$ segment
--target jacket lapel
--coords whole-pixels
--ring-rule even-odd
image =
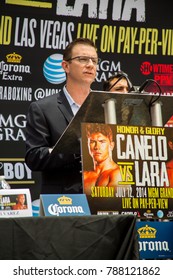
[[[64,90],[60,91],[58,95],[57,96],[57,104],[62,113],[69,123],[71,121],[74,116],[70,106],[67,100],[63,91]]]

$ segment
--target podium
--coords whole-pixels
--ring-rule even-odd
[[[108,124],[112,127],[114,143],[115,145],[113,150],[112,157],[119,167],[122,179],[119,182],[117,189],[112,188],[108,190],[108,186],[101,185],[93,180],[91,185],[86,186],[91,191],[87,193],[88,204],[90,208],[91,214],[103,215],[134,214],[143,219],[147,217],[155,219],[164,219],[168,217],[173,206],[172,192],[167,193],[168,188],[163,188],[170,185],[166,164],[168,158],[167,141],[167,132],[169,136],[173,128],[164,127],[173,114],[173,110],[172,105],[173,97],[170,96],[156,95],[146,93],[132,92],[127,94],[98,91],[91,91],[83,104],[66,129],[61,137],[57,142],[52,153],[68,153],[82,155],[82,172],[93,170],[93,162],[90,161],[90,156],[88,152],[88,147],[85,124],[89,123]],[[83,172],[83,187],[85,190],[84,176]],[[124,130],[127,126],[129,130]]]
[[[147,93],[132,92],[128,93],[117,93],[102,91],[96,91],[92,90],[89,94],[77,113],[71,121],[67,127],[62,135],[57,142],[52,151],[53,154],[57,152],[61,153],[65,153],[80,154],[81,124],[82,122],[103,123],[126,125],[156,126],[164,126],[173,114],[173,109],[172,105],[173,97],[171,96],[160,96]]]

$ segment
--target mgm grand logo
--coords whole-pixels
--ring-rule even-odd
[[[73,203],[72,198],[65,196],[61,196],[63,197],[59,197],[57,200],[58,203],[52,204],[50,204],[48,208],[48,212],[52,215],[54,215],[58,216],[62,214],[62,215],[67,214],[65,215],[82,214],[84,213],[83,207],[82,206],[78,206],[72,205]]]
[[[147,239],[144,241],[139,241],[139,251],[169,251],[168,241],[164,241],[148,240],[151,239],[155,239],[156,237],[157,230],[154,228],[147,225],[145,225],[145,226],[138,229],[137,231],[139,235],[139,239]]]

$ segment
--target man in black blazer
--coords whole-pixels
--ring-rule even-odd
[[[64,131],[73,117],[76,113],[90,92],[90,87],[95,79],[97,67],[99,61],[97,53],[96,47],[90,39],[78,38],[69,44],[64,51],[62,66],[66,74],[66,84],[59,93],[31,103],[28,109],[26,131],[26,153],[25,160],[29,168],[33,171],[42,171],[42,180],[41,193],[83,193],[82,182],[81,167],[80,156],[76,156],[75,154],[51,153],[53,147]]]

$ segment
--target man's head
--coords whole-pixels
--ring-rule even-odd
[[[94,160],[95,161],[99,163],[105,161],[107,158],[112,159],[112,151],[114,147],[113,134],[111,129],[109,125],[105,124],[101,124],[91,123],[92,124],[87,124],[86,129],[86,133],[88,140],[88,146],[89,152],[91,156]]]
[[[73,49],[76,47],[74,46],[82,45],[89,46],[95,49],[96,53],[97,51],[97,49],[93,41],[89,39],[85,38],[78,38],[74,40],[70,43],[69,44],[64,51],[63,58],[66,61],[70,61],[70,60],[73,56]]]
[[[97,53],[97,50],[95,44],[90,39],[82,38],[77,38],[69,44],[66,48],[64,52],[62,66],[67,76],[67,81],[76,82],[79,84],[82,83],[86,83],[90,84],[95,80],[97,67],[99,60]]]
[[[16,199],[19,204],[24,205],[25,201],[25,195],[24,194],[20,194],[16,197],[18,198]]]
[[[128,76],[125,72],[121,71],[119,71],[117,72],[106,80],[103,85],[103,89],[104,91],[117,92],[127,93],[132,88],[132,84],[128,77]]]

